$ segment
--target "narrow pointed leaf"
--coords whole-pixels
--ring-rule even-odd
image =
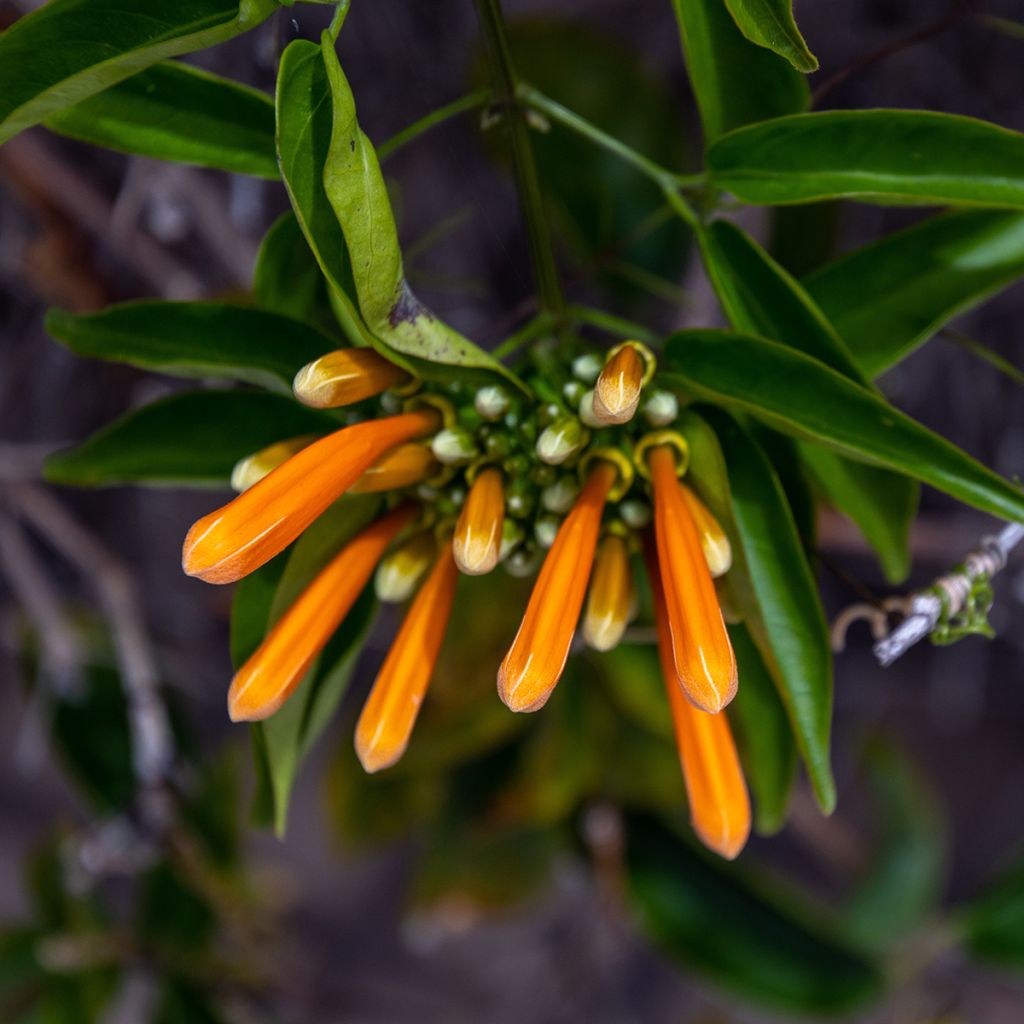
[[[1016,857],[983,892],[978,898],[967,905],[958,916],[967,949],[979,960],[1019,972],[1024,970],[1024,860],[1018,852]]]
[[[226,378],[255,384],[290,394],[294,374],[304,365],[335,347],[333,340],[296,319],[257,309],[216,303],[193,302],[139,301],[112,306],[96,313],[78,315],[51,309],[46,318],[46,331],[80,356],[119,362],[180,377]]]
[[[686,57],[687,69],[702,120],[706,148],[724,133],[751,123],[798,112],[807,108],[809,91],[804,77],[768,52],[744,38],[721,0],[672,0]]]
[[[52,482],[80,486],[102,486],[134,482],[157,486],[226,487],[236,461],[276,441],[311,433],[327,433],[338,422],[280,395],[240,391],[199,391],[177,394],[130,412],[73,449],[52,455],[45,464],[45,477]]]
[[[725,0],[726,6],[745,37],[759,46],[769,49],[787,60],[796,70],[807,73],[817,70],[819,61],[809,50],[793,18],[792,0]]]
[[[895,409],[875,393],[852,382],[816,360],[774,342],[727,331],[696,330],[676,333],[666,344],[664,381],[696,396],[749,413],[782,432],[798,438],[818,442],[852,458],[912,476],[968,504],[1005,519],[1024,522],[1024,493],[948,442]]]
[[[804,352],[860,384],[872,388],[870,380],[854,359],[839,334],[805,290],[752,239],[735,226],[725,221],[714,221],[702,235],[702,252],[710,277],[726,314],[735,329],[763,336]],[[887,576],[895,582],[904,578],[909,568],[909,526],[917,506],[918,484],[904,476],[851,462],[823,449],[804,446],[801,451],[824,498],[856,522],[878,553]]]
[[[863,201],[1024,207],[1024,135],[973,118],[923,111],[892,110],[822,111],[785,117],[742,128],[718,140],[708,154],[708,165],[716,184],[745,202],[767,205],[808,202],[837,197],[857,198]]]
[[[865,372],[874,377],[900,361],[954,318],[1024,276],[1024,213],[989,210],[966,210],[939,215],[847,254],[804,278],[805,287],[841,334]]]
[[[51,130],[82,141],[126,153],[235,172],[271,179],[279,177],[275,150],[273,100],[263,92],[180,62],[161,62],[49,117],[44,124]]]
[[[672,958],[746,1000],[784,1011],[819,1016],[847,1011],[880,995],[883,979],[875,966],[845,945],[791,900],[785,901],[771,895],[778,887],[755,883],[734,866],[720,864],[699,853],[659,822],[633,815],[626,822],[628,896],[643,932]]]
[[[51,0],[0,34],[0,143],[32,125],[119,82],[164,59],[210,47],[258,25],[278,7],[276,0],[179,0],[171,5],[161,0]]]

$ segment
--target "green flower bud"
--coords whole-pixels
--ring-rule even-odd
[[[606,425],[603,421],[597,418],[594,412],[593,404],[594,400],[594,390],[589,390],[584,394],[579,403],[578,410],[578,415],[581,421],[587,426],[591,428],[600,428]]]
[[[578,483],[570,476],[564,476],[544,489],[541,494],[541,504],[547,511],[561,515],[565,514],[570,510],[578,495],[580,489]]]
[[[553,544],[557,535],[561,522],[558,518],[550,515],[538,518],[534,524],[534,536],[539,547],[545,550],[549,549]]]
[[[484,449],[487,454],[494,458],[502,458],[508,455],[511,450],[512,444],[511,440],[507,434],[491,431],[486,437],[484,441]]]
[[[581,382],[577,380],[573,380],[565,383],[562,390],[563,396],[572,409],[578,407],[580,401],[587,390],[586,386]]]
[[[501,539],[498,558],[502,562],[514,552],[524,540],[525,534],[523,527],[513,519],[505,518],[503,522]]]
[[[509,515],[518,518],[522,518],[531,514],[536,504],[536,497],[534,489],[528,480],[520,478],[510,480],[506,487],[506,505]]]
[[[442,463],[448,465],[455,465],[469,462],[480,453],[472,434],[464,427],[444,428],[434,436],[431,442],[431,449],[436,458]]]
[[[523,578],[533,575],[540,563],[540,553],[535,549],[524,545],[513,552],[503,563],[506,570],[512,577]]]
[[[412,594],[419,580],[430,566],[435,556],[436,546],[432,531],[424,530],[412,536],[409,540],[383,558],[377,568],[374,579],[374,587],[377,598],[383,602],[399,603],[408,599]]]
[[[499,385],[491,385],[479,389],[474,396],[474,409],[484,420],[492,422],[499,420],[508,412],[510,405],[510,398],[507,391]]]
[[[651,520],[651,509],[648,503],[639,499],[629,499],[618,504],[617,510],[623,522],[628,526],[634,529],[641,529],[647,526]]]
[[[573,375],[588,385],[592,385],[597,379],[604,365],[604,359],[595,353],[586,353],[574,359],[571,365]]]
[[[673,423],[678,416],[679,408],[678,401],[675,395],[670,392],[659,390],[654,392],[644,401],[642,412],[648,423],[653,427],[659,428],[666,427]]]
[[[545,429],[536,442],[536,454],[542,461],[551,465],[559,465],[581,449],[587,441],[587,434],[578,418],[566,416],[557,420]]]

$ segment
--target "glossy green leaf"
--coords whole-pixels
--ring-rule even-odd
[[[817,1015],[845,1012],[879,995],[883,979],[872,964],[844,946],[826,928],[801,914],[792,903],[772,895],[773,888],[753,885],[736,867],[718,863],[699,853],[663,825],[631,815],[626,821],[628,893],[642,930],[672,958],[746,1000],[785,1011]]]
[[[803,443],[799,448],[801,460],[823,500],[854,522],[877,553],[885,577],[891,583],[901,583],[909,574],[911,563],[909,542],[910,530],[918,509],[919,489],[914,482],[901,475],[842,457],[818,445]]]
[[[256,26],[278,8],[275,0],[177,0],[172,5],[160,0],[51,0],[0,35],[0,143],[28,127],[123,80],[164,59],[210,47]]]
[[[274,140],[274,110],[272,100],[266,94],[233,81],[179,62],[162,62],[46,119],[45,125],[53,131],[92,144],[127,153],[274,179],[279,177]]]
[[[854,383],[823,364],[796,351],[767,340],[725,331],[696,330],[677,333],[667,341],[664,363],[669,371],[662,378],[697,397],[750,413],[783,433],[824,444],[847,456],[911,476],[977,508],[1003,518],[1024,522],[1024,493],[952,445],[892,407],[875,393]]]
[[[78,446],[51,456],[45,463],[45,476],[50,482],[79,486],[101,486],[126,483],[137,483],[160,486],[226,487],[236,461],[274,442],[311,433],[328,433],[338,422],[282,396],[254,392],[200,391],[176,394],[126,414]]]
[[[898,362],[954,318],[1024,276],[1024,214],[1010,211],[966,210],[939,215],[849,253],[809,275],[803,283],[842,336],[866,373],[876,376]]]
[[[1024,136],[993,124],[961,116],[923,111],[887,110],[857,110],[799,114],[741,128],[718,140],[708,153],[708,165],[716,184],[745,202],[767,205],[806,202],[847,196],[865,201],[1024,207]]]
[[[303,366],[336,346],[328,337],[299,321],[282,315],[248,307],[201,302],[138,301],[111,306],[99,312],[79,315],[51,309],[44,323],[48,332],[78,355],[129,364],[141,368],[188,378],[226,378],[252,383],[290,394],[294,374]]]
[[[705,146],[709,146],[724,133],[751,123],[805,110],[809,100],[809,91],[804,77],[772,54],[744,38],[721,0],[672,0],[681,35],[689,76],[703,123]]]
[[[342,230],[351,262],[355,292],[362,319],[386,354],[422,376],[439,377],[470,374],[500,375],[522,388],[520,381],[500,363],[440,320],[413,295],[406,281],[396,225],[387,189],[373,146],[357,122],[354,96],[336,55],[334,40],[325,32],[322,49],[333,113],[332,133],[323,171],[323,186]]]
[[[1015,858],[984,891],[980,897],[962,909],[958,916],[966,947],[977,959],[1017,971],[1024,971],[1024,858],[1018,853]]]
[[[774,665],[773,676],[818,799],[826,813],[835,806],[835,790],[829,759],[832,700],[832,658],[824,613],[794,520],[775,472],[752,436],[720,409],[702,408],[700,414],[716,433],[727,475],[732,519],[756,606],[757,616],[748,616],[748,625],[765,658]]]
[[[294,213],[288,210],[271,226],[261,242],[253,274],[252,294],[255,304],[264,309],[300,320],[335,338],[339,333],[339,323],[330,306],[326,282]]]
[[[818,60],[809,50],[793,19],[792,0],[725,0],[726,5],[737,25],[745,37],[757,45],[768,49],[783,57],[797,70],[806,73],[818,70]]]
[[[756,830],[763,835],[775,834],[784,824],[795,774],[796,754],[792,731],[773,679],[746,627],[740,623],[728,627],[737,662],[740,684],[736,697],[729,708],[729,716],[737,741],[748,787],[753,798]]]
[[[726,221],[714,221],[702,235],[702,251],[710,277],[729,320],[737,330],[757,334],[799,350],[868,388],[872,385],[836,331],[801,285],[740,229]],[[826,500],[853,519],[879,554],[885,572],[893,582],[904,579],[909,569],[909,526],[917,506],[918,486],[912,479],[880,469],[857,464],[819,448],[805,445],[801,452]]]
[[[937,909],[948,857],[948,839],[937,796],[927,777],[905,752],[879,739],[870,744],[865,757],[865,781],[873,796],[875,827],[869,863],[843,911],[844,934],[867,951],[881,952],[900,948],[900,944]]]

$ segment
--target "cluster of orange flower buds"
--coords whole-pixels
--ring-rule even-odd
[[[228,697],[233,720],[259,720],[273,713],[288,698],[371,579],[380,600],[412,603],[369,694],[356,729],[356,752],[368,772],[393,765],[405,751],[437,660],[460,575],[485,575],[501,564],[514,576],[539,572],[518,630],[497,673],[498,695],[512,711],[536,711],[547,702],[564,669],[578,625],[588,646],[603,652],[620,644],[638,607],[634,557],[643,548],[656,616],[660,651],[695,830],[706,843],[726,857],[736,856],[750,829],[747,793],[724,710],[737,691],[737,668],[712,579],[728,571],[732,552],[724,530],[683,478],[689,461],[686,441],[671,429],[679,410],[674,394],[651,386],[656,367],[653,354],[639,342],[626,341],[601,358],[586,352],[562,368],[562,379],[535,388],[545,400],[531,404],[499,384],[468,392],[463,385],[425,385],[371,349],[332,351],[299,371],[293,387],[299,401],[326,410],[373,402],[331,435],[284,440],[240,461],[231,480],[240,495],[193,525],[184,543],[183,568],[211,583],[229,583],[258,568],[290,544],[315,518],[346,493],[381,493],[390,509],[346,545],[318,574],[236,675]]]

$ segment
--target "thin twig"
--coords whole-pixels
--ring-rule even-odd
[[[446,105],[432,111],[392,136],[376,148],[378,158],[382,163],[407,144],[428,130],[465,112],[481,108],[488,102],[492,94],[491,88],[482,87]]]

